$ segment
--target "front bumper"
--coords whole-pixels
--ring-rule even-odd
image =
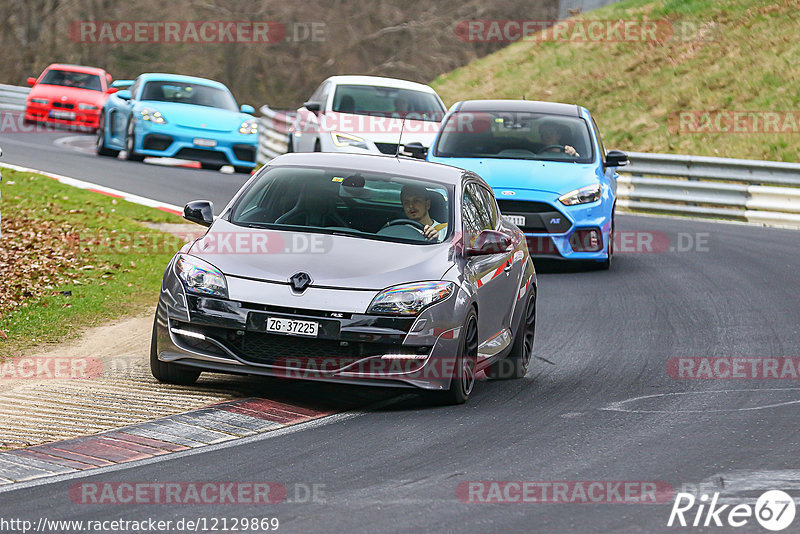
[[[608,257],[609,245],[611,237],[611,211],[605,199],[590,203],[573,206],[563,206],[555,197],[546,201],[529,201],[517,200],[511,201],[498,198],[498,203],[503,215],[520,216],[525,217],[525,224],[518,225],[525,234],[529,251],[533,257],[575,260],[605,261]],[[602,240],[598,250],[591,251],[581,250],[587,248],[586,238],[581,239],[583,230],[596,230]]]
[[[212,132],[204,129],[153,123],[148,121],[136,121],[134,127],[137,153],[145,156],[160,157],[171,157],[196,161],[214,165],[232,165],[238,167],[254,168],[256,164],[258,134],[241,134],[237,132]],[[214,141],[216,145],[212,147],[195,144],[197,139]]]
[[[211,371],[311,380],[398,387],[414,387],[433,390],[447,389],[454,374],[460,322],[448,318],[459,316],[455,313],[456,299],[452,297],[425,310],[417,317],[393,317],[356,313],[290,308],[185,294],[180,284],[170,280],[169,268],[156,314],[156,350],[159,360]],[[268,333],[264,330],[267,316],[319,322],[319,334],[315,338]]]
[[[59,109],[52,108],[50,105],[40,105],[30,104],[26,106],[25,115],[25,120],[31,122],[36,122],[82,129],[97,130],[99,123],[99,115],[101,110]],[[64,118],[59,118],[52,116],[54,114],[60,114]]]

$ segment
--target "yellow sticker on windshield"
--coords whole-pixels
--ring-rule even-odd
[[[333,177],[332,180],[334,182],[343,182],[344,178],[342,177]]]

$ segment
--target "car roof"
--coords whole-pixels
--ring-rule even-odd
[[[334,167],[380,173],[389,173],[452,185],[458,185],[466,174],[477,177],[474,173],[458,168],[447,165],[406,157],[396,157],[388,155],[369,155],[342,153],[319,153],[290,153],[281,155],[271,160],[267,165],[271,166],[290,165],[298,165],[314,167]]]
[[[48,66],[45,70],[49,70],[53,69],[62,70],[85,73],[97,74],[103,76],[107,72],[103,69],[98,67],[78,65],[68,64],[55,63]]]
[[[388,87],[413,90],[435,94],[435,92],[430,86],[415,82],[404,80],[384,77],[355,75],[338,75],[329,77],[326,81],[330,81],[338,85],[363,85],[383,87]]]
[[[581,114],[579,106],[572,104],[559,103],[539,101],[517,100],[488,99],[486,100],[471,100],[458,102],[453,107],[453,111],[496,112],[531,112],[580,117]]]
[[[198,77],[184,75],[165,73],[144,73],[138,77],[144,81],[149,81],[153,80],[164,81],[171,81],[183,83],[195,83],[219,88],[228,90],[227,86],[220,82],[214,80]]]

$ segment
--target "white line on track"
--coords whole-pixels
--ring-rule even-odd
[[[664,393],[640,396],[614,402],[600,409],[606,411],[613,411],[629,413],[670,413],[674,414],[685,413],[713,413],[724,412],[753,411],[796,404],[800,404],[800,399],[757,406],[723,409],[684,410],[685,409],[668,410],[634,409],[624,407],[625,405],[647,399],[671,397],[671,396],[694,395],[725,394],[743,392],[765,392],[788,391],[796,392],[800,395],[800,388],[766,388],[762,389],[739,389],[695,391]]]

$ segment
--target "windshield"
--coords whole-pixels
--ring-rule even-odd
[[[435,148],[435,157],[553,160],[586,163],[592,162],[594,157],[588,126],[583,118],[549,114],[522,112],[456,112],[448,117]]]
[[[406,89],[361,85],[338,85],[335,92],[332,110],[337,112],[362,115],[403,117],[414,120],[433,121],[438,122],[442,120],[445,111],[443,106],[435,95],[430,93]]]
[[[190,83],[183,83],[172,81],[149,81],[144,86],[140,100],[183,103],[218,108],[233,111],[239,111],[233,96],[228,91],[218,88],[200,84]]]
[[[248,188],[236,203],[230,216],[230,222],[242,226],[349,235],[362,238],[420,244],[438,243],[447,239],[450,235],[452,187],[408,177],[364,172],[352,169],[308,167],[272,167],[263,172]]]
[[[63,86],[98,91],[102,91],[102,85],[100,77],[98,75],[86,73],[64,70],[52,69],[47,72],[39,83],[41,84]]]

